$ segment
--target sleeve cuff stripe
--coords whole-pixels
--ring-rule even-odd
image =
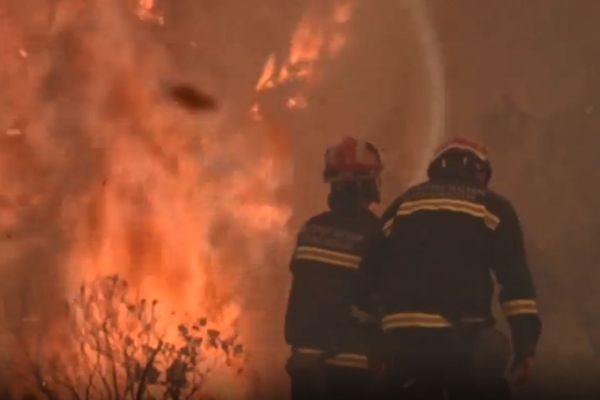
[[[502,305],[504,308],[508,308],[526,306],[531,306],[535,307],[537,306],[537,302],[535,300],[531,299],[518,299],[516,300],[511,300],[503,302]]]
[[[528,314],[532,315],[533,314],[537,315],[539,313],[538,312],[537,308],[532,308],[530,309],[521,309],[505,311],[505,315],[506,317],[510,317],[520,315],[524,315]]]
[[[526,314],[537,314],[538,312],[537,304],[535,300],[527,299],[521,299],[517,300],[513,300],[505,302],[502,305],[504,312],[507,317]]]

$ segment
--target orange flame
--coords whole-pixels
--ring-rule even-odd
[[[332,17],[332,21],[338,24],[346,24],[351,20],[355,10],[356,6],[356,1],[340,1],[335,3]]]
[[[136,12],[138,18],[144,21],[151,22],[161,26],[165,23],[164,16],[159,13],[155,10],[155,0],[138,0]]]
[[[307,80],[312,77],[312,70],[314,63],[318,61],[324,41],[324,31],[323,22],[307,13],[300,22],[292,38],[290,52],[288,60],[288,64],[291,69],[295,71],[296,78],[303,78]]]
[[[131,19],[117,0],[97,0],[88,2],[62,1],[56,34],[49,33],[49,48],[43,57],[31,51],[27,62],[41,70],[22,74],[28,78],[38,78],[29,87],[34,88],[47,81],[57,85],[49,102],[36,91],[10,87],[11,93],[24,93],[14,99],[16,113],[8,117],[0,110],[1,141],[23,139],[26,147],[45,154],[59,177],[78,175],[57,198],[60,209],[57,218],[65,229],[64,260],[70,297],[83,281],[103,275],[117,273],[127,279],[138,297],[159,299],[158,317],[164,325],[172,321],[171,329],[188,316],[206,316],[210,325],[227,337],[240,331],[245,312],[244,295],[251,270],[263,266],[271,246],[288,240],[286,227],[291,211],[279,194],[287,183],[280,170],[283,159],[270,135],[253,124],[240,125],[232,132],[225,115],[192,115],[176,107],[157,84],[170,69],[160,48],[138,37],[129,37]],[[241,397],[249,388],[246,376],[233,375],[223,359],[209,354],[205,365],[212,370],[210,385],[214,397]],[[8,60],[0,72],[22,69],[25,63],[18,40],[13,41],[10,52],[0,55]],[[161,22],[153,0],[139,0],[136,14],[141,20]],[[22,134],[10,126],[21,112],[34,115],[37,122]],[[19,224],[18,214],[0,207],[0,223],[4,229]],[[16,198],[31,189],[13,179]],[[247,322],[248,331],[239,332],[242,338],[256,336]],[[0,41],[10,28],[0,23]],[[94,15],[94,24],[87,26],[85,20]],[[85,163],[69,161],[85,157]],[[72,174],[71,168],[80,169],[80,174]]]
[[[262,73],[258,81],[256,86],[256,90],[259,91],[270,88],[274,85],[272,80],[275,73],[276,66],[276,62],[275,55],[271,54],[267,60]]]
[[[274,54],[269,55],[256,86],[256,91],[261,92],[294,82],[299,82],[309,86],[314,85],[317,80],[316,74],[318,65],[326,54],[332,59],[338,57],[347,44],[347,25],[352,18],[356,5],[356,1],[338,0],[333,5],[330,16],[310,9],[304,14],[292,35],[287,59],[280,63]],[[285,106],[289,109],[302,109],[308,106],[307,87],[299,88],[285,100]],[[255,120],[261,120],[260,106],[256,104],[252,106],[251,114]]]

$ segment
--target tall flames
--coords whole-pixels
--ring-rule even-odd
[[[27,53],[18,34],[35,22],[15,19],[2,28],[0,41],[14,42],[15,57],[7,63],[14,88],[2,96],[14,96],[14,102],[1,112],[6,144],[26,150],[45,163],[54,192],[44,194],[47,206],[53,203],[54,220],[63,239],[59,256],[67,298],[75,298],[81,283],[116,274],[128,281],[131,305],[143,298],[156,300],[157,329],[173,343],[181,339],[178,324],[197,317],[206,318],[207,328],[222,338],[244,336],[242,320],[247,273],[265,261],[267,254],[287,241],[286,225],[290,212],[281,194],[287,183],[280,173],[286,162],[264,132],[249,123],[230,131],[224,125],[224,112],[194,113],[181,108],[171,95],[167,78],[171,72],[167,57],[146,35],[141,22],[163,24],[164,20],[153,1],[143,0],[131,5],[120,0],[64,1],[49,9],[39,6],[35,13],[48,12],[42,23],[44,45]],[[211,396],[240,398],[249,393],[249,376],[232,369],[228,358],[206,346],[203,360],[212,373],[205,388]],[[39,189],[16,176],[34,165],[19,165],[23,170],[14,170],[21,161],[7,151],[2,155],[13,168],[4,168],[2,176],[12,184],[15,200],[24,193],[34,193]],[[2,229],[9,230],[28,222],[13,210],[3,206]],[[42,310],[33,320],[53,319]],[[116,337],[105,335],[102,339],[115,345]],[[121,319],[100,313],[117,325]],[[97,311],[85,316],[99,319]],[[104,327],[102,321],[88,326]],[[94,301],[108,301],[102,295]],[[26,196],[28,201],[35,201],[35,196]],[[124,383],[123,375],[114,379]],[[88,329],[90,336],[98,329]]]
[[[324,10],[316,4],[305,12],[298,24],[292,36],[288,53],[286,57],[279,57],[274,53],[270,54],[266,61],[261,75],[256,84],[256,91],[260,93],[269,91],[281,86],[290,85],[292,88],[284,100],[284,106],[289,109],[305,109],[308,105],[308,97],[310,88],[320,80],[318,65],[323,61],[336,58],[345,46],[347,38],[348,21],[349,23],[356,7],[356,1],[350,0],[337,0]],[[260,103],[256,103],[251,110],[253,117],[258,120],[262,119]]]
[[[256,85],[257,98],[252,114],[266,124],[257,124],[232,114],[226,106],[216,111],[200,106],[181,108],[181,91],[175,99],[171,77],[176,74],[164,50],[152,40],[148,30],[169,23],[155,0],[65,0],[49,3],[38,0],[27,0],[27,7],[0,8],[0,77],[9,83],[0,89],[0,99],[7,100],[0,112],[0,179],[4,190],[0,199],[0,227],[3,233],[38,231],[13,249],[11,261],[28,258],[24,254],[39,252],[34,271],[22,272],[24,282],[38,282],[37,269],[58,282],[53,287],[22,295],[41,296],[35,306],[21,306],[17,325],[5,323],[18,336],[44,336],[42,353],[28,349],[28,355],[47,355],[57,369],[56,351],[88,339],[111,324],[116,331],[101,333],[107,342],[122,341],[124,348],[132,344],[122,332],[146,331],[146,317],[139,317],[140,328],[120,313],[144,308],[152,298],[152,320],[161,340],[181,344],[185,338],[179,325],[201,317],[210,332],[217,332],[224,347],[234,338],[242,341],[246,351],[240,361],[248,372],[258,363],[252,347],[260,341],[261,329],[252,318],[273,319],[256,304],[247,301],[257,289],[257,271],[270,263],[282,261],[278,252],[286,253],[290,240],[287,226],[291,211],[287,197],[290,180],[291,153],[283,131],[263,115],[261,94],[289,84],[294,88],[283,98],[284,109],[301,109],[309,106],[309,89],[321,79],[319,62],[337,56],[346,44],[347,26],[356,5],[354,1],[337,0],[330,9],[312,8],[303,15],[292,36],[287,56],[270,55]],[[209,396],[235,398],[249,395],[254,375],[240,372],[223,352],[205,349],[203,360],[212,377],[205,388]],[[84,289],[81,284],[100,281],[105,283],[127,282],[127,296],[120,294],[122,305],[115,307],[104,289]],[[76,298],[77,318],[61,318],[59,302]],[[56,342],[45,335],[49,332],[64,332],[70,321],[78,328]],[[88,301],[105,302],[107,309],[93,311]],[[75,374],[80,360],[65,368]],[[80,353],[90,358],[92,346]],[[9,268],[3,263],[5,277]]]

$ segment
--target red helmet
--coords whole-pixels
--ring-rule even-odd
[[[324,178],[326,182],[354,181],[368,179],[377,179],[383,169],[383,165],[378,150],[370,143],[357,140],[351,137],[346,137],[338,144],[327,149],[325,156],[325,165]]]
[[[445,177],[460,178],[471,180],[487,185],[491,178],[492,172],[491,164],[488,158],[488,152],[485,146],[461,137],[452,140],[439,148],[430,164],[428,173],[431,178],[441,178]]]

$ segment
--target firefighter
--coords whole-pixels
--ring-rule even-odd
[[[493,171],[485,148],[466,139],[455,139],[440,149],[428,168],[429,180],[409,189],[392,204],[382,217],[384,238],[365,265],[373,276],[382,311],[382,351],[385,356],[384,391],[388,397],[461,399],[480,398],[490,400],[510,398],[510,386],[504,377],[512,351],[515,383],[524,383],[531,373],[536,346],[541,329],[534,288],[527,263],[519,220],[510,202],[487,188]],[[491,310],[495,279],[501,288],[499,299],[511,329],[512,349],[507,338],[494,328],[495,323]]]
[[[310,218],[303,226],[298,236],[297,243],[291,262],[292,283],[285,323],[285,337],[293,352],[286,367],[291,378],[292,399],[368,398],[367,392],[370,387],[370,374],[367,357],[369,326],[361,323],[365,315],[357,306],[362,257],[372,243],[380,240],[381,232],[379,218],[370,211],[370,206],[380,200],[380,174],[383,167],[378,151],[372,144],[345,137],[337,146],[326,149],[324,179],[331,185],[328,200],[329,210]]]

